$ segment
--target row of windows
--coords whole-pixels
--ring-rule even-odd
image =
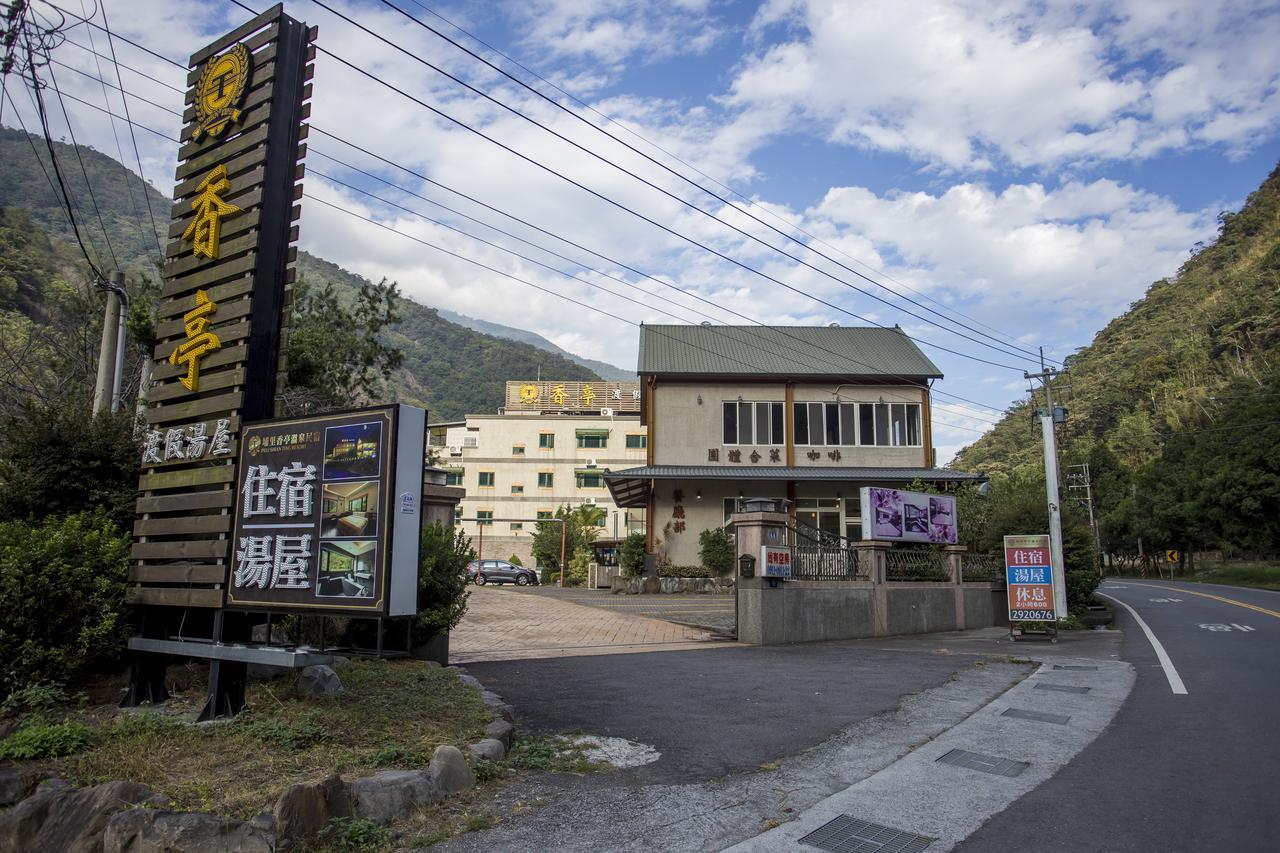
[[[795,444],[799,446],[896,446],[917,447],[922,445],[921,404],[907,403],[862,403],[810,402],[793,404]],[[781,445],[785,443],[783,416],[785,404],[774,402],[728,402],[723,402],[723,444],[728,445]]]
[[[585,449],[607,449],[607,435],[583,435],[577,437],[577,447]],[[627,434],[625,438],[625,449],[647,449],[647,435],[637,434]],[[555,435],[551,433],[541,433],[539,439],[539,449],[553,449],[555,445]],[[512,456],[522,456],[526,454],[526,447],[522,444],[512,445]]]
[[[493,518],[494,510],[481,510],[476,512],[477,526],[490,526],[494,524]],[[539,510],[536,514],[537,520],[545,520],[554,518],[553,510]],[[524,530],[524,522],[509,522],[511,531]],[[455,506],[454,515],[455,521],[462,519],[463,515],[462,506]],[[607,514],[596,519],[595,525],[602,528],[606,526]],[[625,514],[624,523],[629,523],[629,514]]]
[[[601,488],[605,487],[603,471],[577,471],[575,475],[575,485],[580,488]],[[446,472],[446,485],[457,486],[463,485],[465,473],[463,469],[455,469]],[[478,475],[478,487],[483,488],[495,488],[495,472],[489,471],[481,471]],[[538,489],[554,488],[554,474],[550,472],[539,472],[537,476]],[[511,494],[524,494],[524,486],[521,484],[511,484]]]

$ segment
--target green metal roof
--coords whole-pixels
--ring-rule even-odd
[[[638,368],[639,374],[707,376],[723,375],[850,378],[854,377],[903,378],[918,380],[943,377],[940,370],[900,328],[826,326],[822,327],[785,326],[645,325],[641,329]]]

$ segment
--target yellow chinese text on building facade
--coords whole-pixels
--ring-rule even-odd
[[[242,112],[239,106],[243,100],[248,87],[252,64],[247,48],[242,44],[237,44],[230,50],[212,59],[206,63],[196,87],[196,119],[198,123],[191,136],[197,141],[205,134],[216,137],[224,133],[231,123],[239,121]]]
[[[595,398],[595,393],[591,385],[583,385],[580,392],[580,397],[582,404],[586,407],[590,408]]]
[[[526,404],[532,404],[537,402],[539,398],[539,390],[536,384],[528,383],[521,386],[520,391],[520,397],[522,402]]]
[[[188,373],[179,379],[188,390],[198,391],[200,361],[207,355],[221,348],[220,339],[208,329],[211,323],[210,317],[216,310],[216,304],[210,300],[205,290],[197,290],[195,296],[196,307],[182,316],[187,340],[179,342],[167,360],[173,365],[186,364]]]
[[[207,175],[198,187],[199,193],[191,203],[196,215],[183,234],[182,239],[193,241],[193,255],[216,260],[218,253],[221,218],[241,212],[241,208],[223,201],[221,197],[230,187],[225,165],[219,165]]]

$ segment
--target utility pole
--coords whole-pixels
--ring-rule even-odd
[[[119,271],[111,273],[110,282],[99,282],[98,288],[106,291],[106,298],[92,412],[96,415],[110,408],[113,412],[118,409],[123,357],[124,313],[124,275]]]
[[[1099,529],[1095,518],[1091,479],[1091,472],[1088,463],[1078,465],[1068,466],[1071,470],[1080,469],[1080,473],[1067,473],[1067,480],[1076,482],[1068,487],[1073,490],[1084,489],[1086,493],[1085,503],[1088,513],[1090,529],[1094,540],[1096,560],[1100,576],[1104,573]]]
[[[1058,413],[1053,404],[1052,393],[1052,381],[1059,371],[1045,367],[1042,346],[1040,350],[1041,371],[1037,374],[1023,373],[1027,379],[1039,379],[1043,384],[1046,395],[1046,409],[1040,416],[1044,445],[1046,487],[1050,526],[1050,542],[1056,617],[1059,621],[1067,616],[1066,605],[1065,564],[1063,551],[1056,440],[1056,424]]]

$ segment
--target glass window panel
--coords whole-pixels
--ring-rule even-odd
[[[855,406],[852,404],[840,404],[840,444],[846,446],[850,446],[855,444],[855,428],[856,424],[855,413]]]
[[[808,415],[808,410],[806,405],[802,403],[798,403],[793,406],[795,441],[796,445],[809,445]]]
[[[749,445],[753,443],[752,432],[752,403],[738,403],[739,444],[744,445]]]
[[[825,405],[825,428],[826,444],[830,446],[838,446],[840,442],[839,408],[837,404],[833,403],[829,403]]]
[[[919,446],[922,444],[921,433],[921,406],[913,404],[907,406],[907,440],[909,445],[914,446]]]
[[[755,403],[755,443],[762,445],[770,444],[770,431],[769,404],[765,403]]]
[[[877,403],[875,407],[876,445],[881,446],[888,446],[890,435],[889,428],[889,404]]]
[[[784,417],[784,403],[770,403],[771,413],[771,422],[772,430],[770,444],[779,445],[785,444]]]
[[[737,417],[737,407],[735,403],[727,402],[723,404],[723,443],[727,445],[738,443]]]
[[[810,444],[820,446],[824,444],[824,412],[822,403],[809,403],[810,440]]]
[[[904,404],[891,404],[891,426],[892,444],[895,446],[902,446],[906,444],[905,425],[905,410],[906,408]]]
[[[874,415],[874,404],[863,403],[859,405],[859,445],[875,445]]]

